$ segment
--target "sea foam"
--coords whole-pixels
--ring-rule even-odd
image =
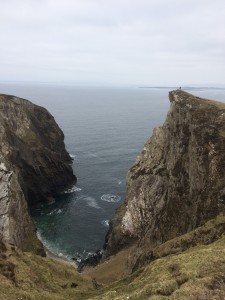
[[[87,203],[87,206],[98,209],[102,209],[101,208],[98,204],[95,198],[88,196],[89,197],[84,197],[84,199]]]
[[[72,186],[74,187],[67,189],[69,190],[64,191],[63,194],[71,194],[72,193],[81,191],[82,189],[76,186]]]
[[[109,220],[102,220],[101,223],[103,226],[108,227],[109,227]]]
[[[62,212],[62,210],[60,209],[54,209],[49,213],[46,215],[50,215],[61,214]]]
[[[121,199],[121,197],[117,195],[109,194],[105,194],[101,196],[101,200],[107,202],[119,202]]]

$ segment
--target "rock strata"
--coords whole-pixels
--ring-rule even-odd
[[[64,136],[62,132],[51,115],[47,110],[34,104],[29,101],[12,96],[6,95],[0,95],[0,141],[1,145],[0,152],[0,240],[14,244],[23,250],[40,252],[42,248],[35,235],[35,229],[30,218],[27,205],[36,205],[40,203],[47,203],[58,192],[64,189],[74,183],[76,179],[74,175],[70,164],[71,160],[69,155],[65,149],[64,140]]]
[[[169,92],[169,97],[171,104],[165,123],[162,127],[155,128],[151,137],[145,145],[141,153],[137,158],[134,165],[129,171],[127,177],[127,190],[125,202],[118,209],[111,222],[107,238],[106,255],[114,254],[120,249],[131,243],[136,243],[137,247],[132,258],[133,264],[145,247],[151,249],[173,238],[186,233],[201,225],[218,214],[224,211],[225,197],[225,104],[218,102],[199,98],[180,90]]]

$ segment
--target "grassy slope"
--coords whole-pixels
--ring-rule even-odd
[[[218,216],[217,218],[208,222],[203,226],[189,233],[174,239],[154,249],[154,252],[149,254],[152,260],[146,267],[139,269],[125,279],[118,281],[111,285],[100,287],[97,291],[90,278],[86,277],[82,274],[78,274],[73,267],[45,258],[28,253],[24,253],[12,246],[6,246],[0,243],[0,300],[56,299],[84,299],[107,300],[116,299],[120,300],[130,299],[134,300],[159,299],[193,299],[197,300],[214,299],[225,299],[225,216]],[[118,266],[115,261],[110,266],[110,271],[113,275],[113,264],[117,269]],[[128,256],[125,250],[124,255]],[[91,276],[95,276],[93,271]]]
[[[132,246],[127,248],[123,249],[116,254],[105,260],[104,261],[93,268],[90,267],[86,269],[83,273],[96,279],[96,281],[100,284],[104,285],[108,285],[114,282],[126,277],[130,274],[130,270],[127,266],[127,258],[132,250]]]
[[[178,255],[173,255],[159,259],[151,263],[144,269],[139,270],[125,280],[117,283],[108,290],[102,295],[97,296],[95,299],[140,299],[194,299],[198,300],[213,299],[225,299],[225,238],[223,238],[218,241],[210,245],[204,246],[198,246]]]
[[[0,300],[29,299],[39,299],[44,300],[51,299],[83,299],[83,291],[86,295],[89,290],[94,290],[91,279],[88,278],[77,273],[73,267],[65,264],[54,261],[49,258],[45,258],[29,253],[24,253],[13,246],[5,246],[4,244],[0,244]]]
[[[158,299],[194,299],[198,300],[213,299],[225,299],[225,216],[219,216],[214,220],[210,221],[203,226],[187,234],[172,240],[154,249],[154,254],[150,253],[152,261],[146,267],[139,269],[125,279],[116,282],[110,286],[106,286],[96,290],[91,279],[76,272],[73,267],[45,258],[28,253],[24,253],[12,246],[7,246],[0,244],[0,300],[63,299],[84,299],[107,300],[116,299],[120,300],[129,299],[135,300]],[[110,272],[114,272],[112,263],[110,267]],[[118,268],[116,262],[114,267]],[[96,274],[92,273],[93,278]]]
[[[223,233],[225,232],[225,216],[219,216],[214,220],[207,222],[204,226],[193,231],[183,236],[174,239],[158,247],[155,251],[155,257],[153,256],[154,261],[151,262],[144,268],[139,269],[125,279],[115,283],[98,292],[98,295],[89,298],[102,300],[121,299],[143,300],[150,299],[194,299],[198,300],[213,299],[225,299],[225,237]]]

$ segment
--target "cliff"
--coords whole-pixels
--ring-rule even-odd
[[[31,252],[24,252],[13,245],[1,241],[5,240],[23,247],[21,239],[25,239],[24,244],[36,243],[33,226],[27,211],[26,182],[19,167],[11,162],[9,153],[14,144],[9,144],[9,140],[2,135],[0,173],[0,225],[2,229],[0,238],[0,299],[27,299],[31,300],[42,299],[83,299],[121,300],[126,299],[147,300],[177,299],[186,300],[225,299],[225,268],[224,251],[225,247],[224,184],[225,104],[198,98],[181,91],[172,91],[170,95],[171,107],[164,125],[156,129],[128,174],[127,181],[127,196],[125,202],[118,210],[110,225],[106,254],[117,253],[88,273],[89,277],[78,273],[70,266],[38,256]],[[3,133],[7,124],[2,122],[0,128]],[[43,193],[44,200],[53,192],[49,189],[47,195]],[[27,162],[24,166],[37,160],[33,159]],[[63,163],[67,163],[67,156]],[[34,246],[34,252],[38,249]]]
[[[169,92],[169,97],[171,104],[164,126],[154,129],[151,137],[145,145],[143,150],[136,160],[134,165],[129,171],[127,177],[127,190],[125,202],[118,209],[110,224],[105,251],[107,256],[117,253],[120,249],[130,244],[136,244],[135,249],[129,260],[132,267],[137,265],[144,248],[149,250],[169,240],[186,233],[203,224],[220,213],[224,211],[225,195],[225,104],[200,98],[180,90]]]
[[[41,202],[47,202],[51,200],[55,193],[72,184],[75,180],[70,163],[70,159],[69,155],[65,149],[64,141],[64,135],[52,116],[43,108],[33,104],[29,101],[12,96],[4,95],[0,95],[0,144],[1,142],[0,154],[0,240],[13,244],[26,251],[43,252],[41,244],[37,239],[35,233],[35,229],[30,218],[28,211],[28,205],[36,205]]]

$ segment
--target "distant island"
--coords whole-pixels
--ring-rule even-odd
[[[213,89],[218,90],[216,89],[220,90],[224,90],[225,88],[225,87],[219,86],[221,87],[213,86],[138,86],[138,88],[149,89],[163,89],[172,90],[177,89],[181,87],[181,89],[186,90],[208,90],[206,89],[211,90]]]

